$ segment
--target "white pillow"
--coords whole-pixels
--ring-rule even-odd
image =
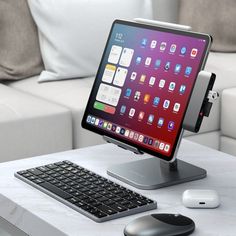
[[[28,0],[32,15],[38,27],[40,46],[45,69],[40,75],[38,82],[50,81],[80,77],[90,76],[95,74],[98,67],[110,28],[114,19],[132,19],[136,17],[152,18],[152,7],[151,0]]]

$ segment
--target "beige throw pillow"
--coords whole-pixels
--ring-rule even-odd
[[[180,0],[180,8],[179,23],[184,24],[191,25],[194,31],[204,32],[213,35],[213,41],[212,50],[222,52],[236,52],[236,32],[235,28],[236,20],[236,0]]]
[[[40,52],[38,38],[37,29],[34,23],[29,10],[28,5],[26,0],[1,0],[0,3],[0,80],[16,80],[21,79],[32,76],[38,74],[43,70],[43,66]]]

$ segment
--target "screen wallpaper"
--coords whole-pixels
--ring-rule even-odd
[[[197,38],[186,35],[143,28],[115,23],[111,32],[96,79],[87,110],[86,119],[86,123],[122,139],[162,154],[166,156],[170,156],[177,137],[182,126],[182,122],[196,77],[205,51],[207,41],[203,38]]]

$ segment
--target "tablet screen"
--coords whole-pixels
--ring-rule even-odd
[[[106,135],[134,146],[146,152],[169,161],[173,157],[177,142],[181,133],[183,120],[188,103],[197,75],[201,68],[207,53],[210,41],[210,37],[206,35],[137,24],[137,23],[116,20],[113,24],[103,55],[85,113],[82,123],[84,127],[100,134]]]

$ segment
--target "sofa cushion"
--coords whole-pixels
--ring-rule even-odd
[[[235,26],[236,16],[235,12],[236,10],[236,0],[229,0],[225,1],[219,0],[180,0],[180,8],[179,19],[180,23],[185,24],[192,26],[194,31],[203,32],[213,35],[213,42],[212,49],[213,51],[230,52],[236,52],[236,35],[234,30]]]
[[[57,81],[50,83],[37,83],[37,77],[34,77],[27,79],[8,84],[9,86],[39,97],[58,104],[62,105],[70,109],[72,113],[73,119],[73,147],[78,148],[97,144],[102,143],[102,137],[89,131],[84,130],[81,126],[81,122],[82,118],[87,102],[91,89],[94,79],[94,77],[79,79],[69,80]]]
[[[0,147],[1,153],[0,162],[10,160],[61,151],[71,149],[72,145],[71,115],[68,109],[24,93],[12,88],[10,88],[4,85],[0,84],[0,114],[1,112],[0,121]]]
[[[18,1],[10,0],[1,0],[0,3],[0,68],[0,80],[15,80],[24,78],[38,74],[43,70],[43,66],[39,46],[37,30],[30,13],[26,0],[16,0]]]
[[[215,131],[211,132],[201,133],[197,135],[188,136],[184,138],[188,140],[189,140],[193,142],[199,143],[199,144],[203,145],[219,150],[220,148],[220,131]]]
[[[236,139],[236,123],[235,119],[236,115],[236,111],[235,107],[236,101],[236,87],[234,88],[225,89],[222,94],[221,113],[221,130],[223,135],[226,136]]]
[[[135,17],[140,17],[151,18],[152,15],[151,0],[100,0],[69,0],[62,0],[58,1],[52,0],[28,0],[31,11],[39,30],[40,42],[41,50],[46,70],[42,72],[39,78],[39,82],[80,77],[95,75],[104,48],[109,31],[113,21],[118,18],[127,19],[131,19]]]
[[[220,150],[223,152],[236,156],[236,140],[232,138],[224,136],[221,136],[220,139]]]

